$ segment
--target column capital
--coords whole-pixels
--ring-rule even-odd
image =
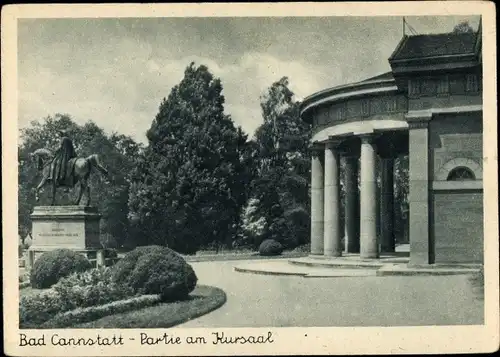
[[[409,111],[405,116],[406,119],[409,124],[411,122],[428,121],[432,120],[433,115],[433,112],[430,110],[415,110],[413,111]]]
[[[417,121],[409,121],[408,123],[410,131],[412,129],[424,129],[428,128],[429,122],[426,120],[421,120]]]
[[[338,138],[332,137],[331,137],[326,141],[325,142],[325,148],[328,149],[336,149],[339,147],[343,140]]]
[[[422,110],[418,111],[412,111],[406,114],[406,120],[409,126],[409,129],[414,129],[427,128],[429,122],[432,118],[432,111],[425,110]]]
[[[324,146],[319,144],[320,143],[313,143],[309,148],[313,156],[318,156],[324,152]]]
[[[369,133],[365,134],[361,134],[357,136],[360,138],[362,144],[368,143],[373,144],[374,142],[379,136],[380,135],[372,133]]]

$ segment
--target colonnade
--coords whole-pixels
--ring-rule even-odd
[[[389,252],[394,251],[393,222],[393,170],[394,160],[390,157],[381,158],[381,164],[377,165],[377,151],[373,136],[366,135],[360,137],[361,141],[360,154],[360,186],[358,191],[358,156],[341,149],[338,141],[328,141],[321,147],[315,147],[313,151],[311,169],[311,255],[337,257],[341,256],[344,251],[351,253],[360,253],[360,257],[366,259],[378,259],[381,251]],[[340,188],[340,161],[341,157],[345,162],[344,176],[345,180],[345,205],[344,228],[341,227]],[[377,191],[377,168],[381,168],[381,191]],[[342,247],[342,237],[346,238]]]

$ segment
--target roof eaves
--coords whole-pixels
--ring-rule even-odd
[[[382,85],[385,84],[394,83],[394,78],[372,79],[368,78],[368,79],[356,82],[340,85],[324,89],[320,91],[314,93],[304,98],[302,103],[305,104],[311,100],[316,100],[322,97],[322,96],[331,94],[332,92],[336,92],[348,89],[359,87],[366,87],[374,84],[378,84]],[[386,73],[392,73],[391,71]]]
[[[479,54],[480,51],[481,53],[482,47],[482,29],[481,22],[480,22],[478,30],[476,33],[476,41],[474,46],[474,50],[475,54]]]
[[[390,62],[393,60],[396,55],[400,50],[403,45],[404,44],[405,44],[409,37],[408,35],[404,35],[400,41],[399,42],[395,49],[392,53],[388,60]]]
[[[435,59],[446,59],[463,58],[472,56],[476,55],[476,51],[472,52],[459,54],[447,55],[442,55],[423,57],[412,57],[393,59],[391,62],[396,63],[416,62],[426,60],[424,61]]]

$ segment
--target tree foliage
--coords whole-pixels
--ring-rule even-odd
[[[408,233],[407,229],[408,221],[409,203],[408,199],[409,189],[409,163],[408,156],[401,156],[395,160],[394,169],[394,202],[395,206],[394,217],[394,226],[397,242],[407,242],[408,238]]]
[[[454,26],[453,33],[473,33],[474,31],[474,30],[470,25],[468,21],[463,21]]]
[[[245,210],[248,216],[241,217],[246,227],[252,227],[252,221],[259,222],[260,230],[264,229],[264,233],[256,235],[248,230],[246,235],[250,235],[254,246],[258,247],[263,239],[272,239],[281,242],[286,246],[294,246],[307,240],[309,233],[309,198],[308,191],[310,160],[308,150],[308,145],[310,133],[310,126],[301,120],[299,112],[300,103],[294,100],[294,94],[289,88],[289,82],[286,76],[271,85],[261,99],[261,106],[263,118],[263,124],[256,130],[253,147],[257,152],[255,160],[256,177],[252,182],[252,199],[247,203],[255,207]]]
[[[74,142],[77,155],[81,157],[97,153],[111,174],[110,183],[98,174],[91,176],[92,200],[103,215],[101,230],[104,243],[107,247],[122,246],[163,245],[182,253],[192,254],[202,247],[217,246],[252,245],[256,250],[264,240],[273,239],[288,249],[308,242],[310,238],[310,157],[309,146],[311,126],[300,118],[300,104],[289,87],[288,77],[284,77],[273,83],[260,98],[263,121],[250,142],[241,127],[236,127],[230,117],[224,113],[224,100],[222,82],[210,73],[207,67],[191,63],[186,69],[182,80],[161,103],[158,112],[147,133],[148,146],[144,147],[127,136],[115,133],[107,135],[93,121],[79,126],[67,115],[58,114],[41,122],[35,122],[21,132],[21,144],[18,149],[19,165],[19,233],[22,238],[31,231],[30,214],[34,205],[34,189],[42,177],[29,154],[40,148],[56,149],[59,141],[57,130],[66,129]],[[408,157],[396,159],[394,168],[395,198],[395,229],[398,236],[406,234],[402,230],[407,221],[408,203]],[[57,202],[69,203],[75,198],[76,192],[59,190]],[[342,220],[343,219],[344,175],[340,175]],[[39,204],[47,204],[49,191]],[[346,163],[341,160],[341,174]]]
[[[173,88],[168,98],[162,101],[157,115],[147,133],[149,146],[140,159],[134,174],[129,206],[138,230],[142,233],[144,240],[140,244],[155,244],[164,245],[183,253],[193,253],[201,246],[213,243],[230,242],[234,234],[241,205],[245,200],[245,184],[247,174],[244,163],[247,159],[246,148],[246,136],[240,129],[235,127],[230,117],[224,114],[224,99],[221,82],[210,73],[207,67],[202,65],[197,67],[192,62],[186,69],[182,81]]]

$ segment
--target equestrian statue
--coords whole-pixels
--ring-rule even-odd
[[[75,205],[79,205],[84,191],[86,192],[87,200],[87,206],[90,206],[91,197],[90,193],[89,178],[93,168],[95,168],[107,178],[109,172],[100,164],[98,154],[93,154],[85,158],[81,157],[77,157],[72,141],[68,136],[66,130],[58,130],[61,138],[59,147],[54,153],[48,149],[37,149],[31,155],[36,158],[38,170],[42,172],[42,180],[36,188],[36,201],[39,202],[39,192],[46,184],[50,183],[52,188],[52,196],[51,205],[55,205],[56,188],[61,187],[72,188],[78,185],[80,189]]]

